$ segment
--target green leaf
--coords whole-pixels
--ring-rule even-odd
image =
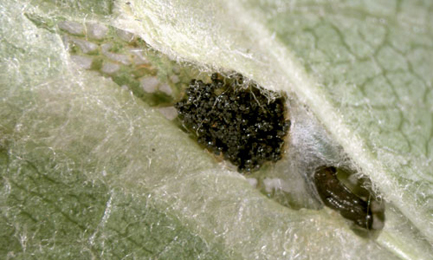
[[[340,259],[388,259],[392,258],[427,259],[433,255],[432,156],[432,66],[432,8],[429,2],[402,1],[332,2],[228,1],[101,1],[0,1],[0,170],[1,174],[0,207],[0,253],[3,258],[68,258],[253,259],[319,258]],[[191,62],[200,67],[238,71],[269,89],[286,91],[302,109],[305,105],[311,113],[304,117],[320,127],[304,128],[304,134],[326,139],[325,131],[362,172],[369,176],[387,204],[385,227],[376,239],[358,237],[338,214],[328,209],[292,209],[269,199],[249,184],[245,177],[219,164],[155,109],[100,74],[76,66],[61,39],[61,31],[51,27],[63,18],[83,24],[89,20],[124,29],[140,36],[153,47],[175,59]],[[286,162],[273,170],[293,164]],[[299,193],[310,197],[307,189]]]

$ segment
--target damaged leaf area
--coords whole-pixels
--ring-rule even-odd
[[[282,158],[284,139],[290,126],[290,121],[285,119],[286,110],[285,105],[285,99],[281,97],[270,99],[261,93],[260,88],[255,84],[244,83],[244,78],[240,75],[234,75],[230,77],[220,79],[216,72],[212,77],[212,82],[206,84],[201,81],[192,80],[185,97],[175,105],[183,124],[188,130],[197,136],[197,141],[216,155],[222,153],[223,157],[238,167],[238,172],[250,172],[259,168],[264,163],[268,161],[276,162]],[[267,93],[271,95],[277,93]]]
[[[433,8],[428,1],[260,1],[178,1],[158,0],[106,1],[0,0],[0,258],[111,259],[391,259],[431,259],[433,255],[431,142],[432,126]],[[246,119],[255,123],[250,132],[259,139],[249,139],[240,150],[232,149],[225,141],[243,142],[241,132],[248,130]],[[262,149],[269,132],[278,151],[260,155],[247,153],[254,149],[251,143]],[[202,93],[209,101],[227,95],[228,102],[214,102],[217,109],[202,108]],[[199,125],[215,130],[213,135],[201,133]],[[237,126],[230,132],[217,132],[222,127]],[[243,84],[230,76],[243,74]],[[226,155],[231,164],[221,160]]]

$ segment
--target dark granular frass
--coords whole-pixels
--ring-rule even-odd
[[[223,79],[217,74],[212,74],[212,83],[205,83],[200,80],[192,80],[186,92],[186,96],[175,105],[181,120],[186,128],[197,136],[197,141],[211,151],[218,155],[222,153],[225,158],[238,167],[239,172],[247,172],[259,168],[264,162],[269,161],[275,162],[282,158],[282,147],[284,143],[284,137],[290,127],[290,121],[285,119],[286,110],[284,96],[271,100],[262,94],[259,87],[253,83],[249,83],[246,88],[241,75]]]

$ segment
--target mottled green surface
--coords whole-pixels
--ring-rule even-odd
[[[350,1],[299,2],[263,1],[222,2],[209,4],[197,3],[187,7],[180,4],[157,1],[135,2],[136,9],[125,8],[126,13],[130,12],[143,19],[144,33],[163,49],[168,45],[170,50],[188,58],[219,67],[233,67],[273,89],[283,89],[294,92],[302,101],[306,103],[335,139],[373,181],[377,189],[383,192],[385,199],[400,209],[429,241],[433,242],[432,209],[432,177],[430,148],[432,132],[431,70],[432,66],[432,16],[429,2],[405,1],[370,1],[360,4]],[[173,18],[165,20],[159,15],[165,11],[171,13]],[[181,31],[171,24],[173,20],[186,22],[180,25]],[[202,23],[211,25],[201,31]],[[194,26],[186,26],[191,20]],[[185,40],[181,34],[189,35]],[[209,34],[204,38],[205,31]]]
[[[165,259],[294,259],[391,259],[395,258],[428,259],[432,257],[432,176],[431,163],[432,75],[432,17],[429,2],[399,1],[368,1],[359,6],[349,1],[281,3],[277,1],[153,1],[124,2],[98,1],[0,1],[0,184],[0,258],[75,259],[79,258],[126,259],[140,258]],[[308,107],[352,160],[368,175],[387,202],[387,220],[385,228],[376,240],[358,237],[337,213],[330,210],[293,210],[266,198],[240,175],[224,168],[195,144],[180,130],[142,100],[119,87],[119,83],[94,70],[82,70],[74,63],[61,38],[64,33],[55,26],[60,18],[83,23],[93,21],[134,32],[150,44],[175,58],[183,59],[203,65],[236,70],[254,79],[267,88],[287,91]]]
[[[384,167],[384,172],[370,172],[371,178],[377,181],[378,188],[388,194],[388,199],[396,204],[433,243],[433,173],[432,169],[433,129],[432,121],[433,117],[432,75],[433,61],[433,20],[432,15],[433,3],[428,1],[384,1],[359,4],[341,1],[328,5],[314,5],[302,4],[291,10],[288,5],[280,8],[288,8],[272,16],[264,15],[277,8],[271,3],[259,5],[252,1],[255,10],[259,9],[266,18],[266,27],[275,32],[282,44],[289,46],[305,67],[308,74],[317,81],[328,94],[328,100],[338,113],[352,132],[361,138],[365,147]],[[332,132],[333,121],[328,121],[325,114],[323,120]]]

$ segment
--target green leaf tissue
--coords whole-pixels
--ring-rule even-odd
[[[237,0],[194,1],[190,0],[0,0],[0,259],[433,259],[433,50],[433,2],[418,0],[325,0],[321,1]]]

